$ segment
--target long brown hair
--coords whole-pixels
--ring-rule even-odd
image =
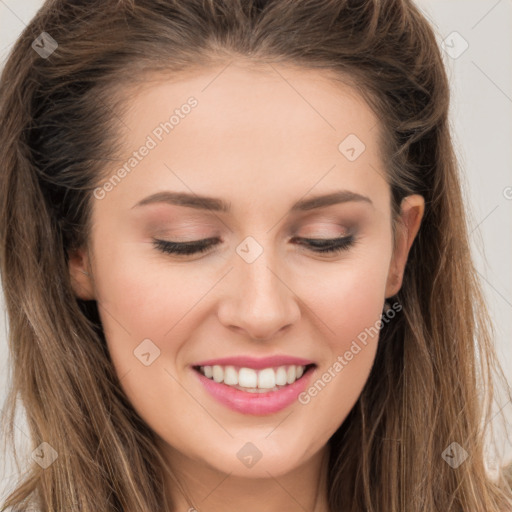
[[[330,73],[355,85],[378,115],[383,133],[382,152],[392,193],[394,218],[405,195],[419,193],[425,197],[426,213],[407,262],[402,288],[396,297],[403,309],[391,323],[382,326],[375,365],[355,406],[329,442],[330,452],[328,497],[331,510],[387,512],[440,511],[503,512],[512,506],[512,492],[503,469],[492,479],[486,466],[486,433],[490,428],[496,376],[509,389],[495,354],[493,331],[470,254],[467,221],[458,168],[449,131],[449,85],[433,29],[411,0],[48,0],[17,39],[0,80],[0,250],[2,281],[8,317],[12,380],[4,421],[11,439],[18,396],[24,407],[34,449],[45,441],[59,454],[57,460],[44,470],[34,461],[3,507],[24,511],[31,500],[43,511],[141,511],[172,510],[165,500],[165,462],[157,450],[155,435],[138,415],[122,391],[107,350],[96,302],[79,300],[73,292],[68,269],[68,251],[88,243],[93,191],[102,180],[106,163],[120,156],[121,113],[128,103],[126,92],[155,72],[169,75],[243,58],[265,63],[283,62]],[[455,469],[441,455],[455,441],[469,454],[466,460]],[[51,54],[38,52],[44,46]]]

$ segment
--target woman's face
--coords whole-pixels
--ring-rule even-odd
[[[207,69],[179,80],[150,83],[131,97],[130,109],[119,122],[127,157],[106,169],[104,185],[94,191],[91,244],[71,256],[70,269],[79,297],[97,300],[109,350],[123,389],[136,410],[159,437],[169,454],[225,473],[254,477],[278,476],[299,467],[318,454],[345,419],[363,389],[376,355],[379,322],[385,299],[398,291],[405,260],[423,213],[422,198],[412,195],[402,211],[406,230],[398,233],[394,252],[389,191],[378,149],[378,120],[355,90],[312,71],[282,66],[256,68],[233,63],[226,67]],[[206,251],[190,254],[173,254],[171,242],[188,244],[207,239]],[[338,252],[317,252],[335,246]]]

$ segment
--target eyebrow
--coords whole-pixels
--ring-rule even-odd
[[[140,207],[145,205],[163,202],[169,204],[188,207],[196,209],[208,209],[216,212],[229,213],[231,208],[231,203],[222,199],[206,196],[201,196],[184,192],[161,191],[151,195],[139,201],[132,208]],[[373,203],[369,197],[347,190],[340,190],[327,194],[314,196],[307,199],[302,199],[293,204],[290,210],[292,212],[306,211],[341,203],[352,202],[365,202],[373,206]]]

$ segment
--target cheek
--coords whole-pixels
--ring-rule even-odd
[[[97,297],[100,315],[110,354],[120,374],[139,366],[133,352],[143,341],[149,339],[163,352],[177,352],[178,346],[170,341],[185,335],[190,314],[196,304],[207,289],[207,282],[190,272],[184,272],[177,266],[172,269],[164,267],[150,258],[141,256],[141,251],[129,251],[113,250],[109,252],[105,250],[96,254],[95,276]]]
[[[215,309],[215,305],[208,299],[208,294],[223,272],[203,266],[199,262],[172,264],[144,248],[135,247],[131,250],[117,246],[105,246],[96,255],[95,279],[99,310],[112,358],[121,371],[127,371],[134,363],[133,352],[143,340],[150,339],[176,363],[182,340],[190,339],[192,335]],[[310,339],[319,339],[331,358],[348,350],[352,341],[378,320],[382,311],[389,258],[385,258],[390,249],[383,238],[380,245],[374,244],[338,261],[296,260],[280,271],[283,278],[294,292],[287,300],[300,300],[304,305],[301,328],[308,330]]]
[[[176,371],[181,353],[180,349],[191,337],[198,323],[197,315],[200,311],[198,304],[201,298],[211,287],[204,277],[196,273],[180,271],[177,266],[171,269],[135,252],[113,251],[107,256],[106,251],[102,254],[97,254],[95,271],[99,312],[108,346],[108,350],[124,392],[137,412],[154,427],[161,422],[165,425],[169,420],[164,411],[180,411],[181,422],[191,414],[189,396],[183,393],[181,387],[173,377],[179,377]]]
[[[301,284],[297,283],[297,288],[302,290],[302,298],[317,316],[319,329],[323,323],[322,330],[333,351],[344,350],[347,344],[367,328],[374,325],[381,315],[385,298],[385,290],[389,263],[388,252],[383,244],[380,250],[361,252],[356,256],[348,258],[344,261],[332,264],[317,265],[317,270],[301,278]]]
[[[181,378],[180,368],[184,365],[188,346],[204,336],[199,333],[207,326],[222,329],[214,315],[218,300],[232,291],[222,287],[222,294],[215,299],[209,292],[225,271],[194,264],[172,265],[159,257],[142,256],[142,252],[111,249],[97,256],[96,275],[99,310],[111,356],[125,392],[140,415],[164,436],[172,430],[173,436],[186,435],[187,424],[196,423],[203,414],[173,377]],[[365,384],[374,359],[379,331],[374,327],[382,312],[390,249],[384,243],[359,251],[356,256],[348,256],[335,262],[299,259],[282,266],[281,276],[293,291],[287,299],[301,302],[302,316],[296,328],[303,340],[309,340],[311,353],[318,357],[319,367],[299,409],[301,420],[297,433],[306,445],[313,432],[323,442],[337,429],[356,401]],[[149,339],[157,348],[149,344],[145,350],[151,360],[158,355],[148,367],[133,354],[142,342]],[[167,415],[180,410],[180,418],[175,425]]]
[[[379,336],[389,260],[383,244],[381,250],[359,254],[358,259],[348,260],[337,266],[335,271],[329,270],[328,265],[322,270],[309,277],[304,283],[304,299],[315,313],[309,318],[316,318],[315,335],[323,349],[323,356],[311,385],[299,399],[301,404],[318,418],[326,436],[332,434],[343,421],[357,400],[365,385],[375,358]]]

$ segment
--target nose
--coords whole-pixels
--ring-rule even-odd
[[[218,311],[218,317],[221,323],[229,329],[241,332],[247,337],[254,340],[265,341],[273,338],[281,331],[296,323],[300,317],[300,309],[297,296],[293,291],[282,265],[277,263],[275,259],[270,257],[270,252],[265,250],[255,261],[249,263],[235,255],[235,267],[227,277],[226,287]]]

